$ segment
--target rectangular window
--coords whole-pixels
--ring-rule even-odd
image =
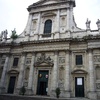
[[[17,58],[14,58],[13,65],[14,66],[18,66],[18,64],[19,58],[15,57]]]
[[[76,65],[82,65],[83,63],[82,55],[76,55]]]

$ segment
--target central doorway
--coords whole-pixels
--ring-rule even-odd
[[[84,77],[75,77],[75,97],[84,97]]]
[[[9,82],[8,89],[8,93],[13,94],[15,85],[16,77],[15,76],[11,76]]]
[[[48,77],[49,71],[47,70],[39,70],[38,75],[38,80],[37,91],[37,95],[47,95],[48,85]]]

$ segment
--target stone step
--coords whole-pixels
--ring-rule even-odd
[[[59,98],[59,99],[51,97],[45,96],[28,96],[14,95],[0,95],[0,100],[89,100],[91,99],[83,98]]]

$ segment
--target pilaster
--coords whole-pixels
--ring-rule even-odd
[[[89,72],[90,86],[90,90],[88,94],[88,96],[90,99],[94,99],[97,100],[97,96],[95,86],[94,73],[93,59],[93,51],[91,50],[88,51],[89,61]]]
[[[65,79],[64,77],[65,81],[64,88],[65,88],[65,92],[63,93],[65,93],[65,97],[70,97],[70,52],[68,51],[66,51],[66,60],[65,73]]]
[[[9,55],[7,55],[3,69],[2,76],[1,76],[0,89],[0,93],[5,93],[6,92],[5,88],[6,89],[5,85],[6,86],[5,84],[6,78],[7,69],[9,60]]]
[[[56,96],[55,93],[55,91],[58,86],[58,51],[55,51],[54,60],[53,72],[52,70],[53,74],[52,79],[52,89],[51,94],[52,96]]]
[[[27,93],[28,95],[32,95],[33,94],[33,90],[31,89],[34,89],[33,84],[33,77],[34,69],[34,65],[35,53],[33,53],[32,56],[30,69],[29,75],[28,86]]]
[[[20,72],[18,77],[17,88],[17,92],[16,90],[17,94],[19,94],[19,91],[20,89],[23,85],[23,81],[24,73],[25,61],[26,54],[24,53],[22,53],[21,61],[20,68]]]
[[[29,39],[31,28],[32,24],[31,26],[32,22],[32,14],[29,14],[27,25],[25,31],[25,35],[26,41],[29,41]]]
[[[60,28],[60,10],[58,8],[57,15],[57,21],[56,19],[57,25],[56,23],[57,26],[56,27],[55,38],[59,38]]]

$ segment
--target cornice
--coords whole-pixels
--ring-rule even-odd
[[[40,9],[45,8],[49,6],[51,7],[51,5],[53,10],[54,6],[58,7],[57,6],[60,8],[60,5],[66,5],[66,6],[67,9],[69,6],[67,6],[68,3],[66,2],[59,2],[61,3],[48,4],[44,5],[32,6],[32,5],[27,8],[27,9],[30,13],[32,9],[36,10],[37,9],[42,8]],[[65,7],[64,6],[64,8],[65,8]]]

